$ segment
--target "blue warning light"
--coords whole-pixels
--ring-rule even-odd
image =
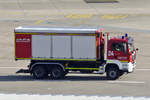
[[[127,34],[126,32],[125,37],[128,37],[128,33]]]
[[[122,36],[122,39],[124,39],[124,36]]]

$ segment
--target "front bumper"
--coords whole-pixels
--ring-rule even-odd
[[[128,71],[129,73],[134,71],[134,70],[136,66],[136,62],[132,63],[128,63]]]
[[[136,66],[136,62],[132,63],[131,62],[127,63],[122,63],[122,69],[124,72],[128,72],[129,73],[133,72]]]

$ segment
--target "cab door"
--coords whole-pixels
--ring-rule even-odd
[[[109,58],[118,60],[123,61],[127,61],[128,59],[127,45],[126,43],[122,42],[112,42],[110,46],[110,48],[108,52],[108,56]]]
[[[127,55],[128,51],[127,53],[127,47],[126,43],[120,42],[121,43],[114,42],[116,43],[112,43],[111,47],[112,45],[112,50],[114,53],[114,59],[116,59],[122,61],[127,61],[128,59],[128,53]]]

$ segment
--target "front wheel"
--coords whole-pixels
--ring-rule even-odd
[[[120,73],[119,69],[115,68],[110,68],[106,71],[107,77],[108,79],[112,80],[116,80],[118,77],[119,79]]]

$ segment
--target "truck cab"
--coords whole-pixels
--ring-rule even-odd
[[[114,62],[118,65],[120,65],[119,68],[119,70],[122,70],[124,72],[133,72],[133,71],[135,67],[135,63],[136,51],[134,47],[134,42],[133,38],[129,37],[128,37],[127,33],[125,36],[119,37],[115,37],[108,40],[107,51],[108,49],[107,54],[107,60],[108,64],[110,61],[111,63]]]

